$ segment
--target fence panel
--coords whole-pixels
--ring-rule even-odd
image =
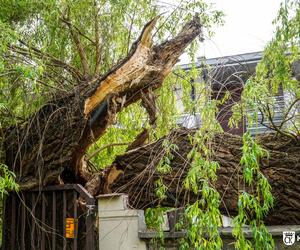
[[[13,250],[18,249],[25,250],[29,249],[44,250],[80,250],[92,250],[97,249],[97,234],[95,231],[95,225],[96,201],[80,184],[66,184],[19,192],[20,193],[11,193],[7,198],[5,202],[4,213],[3,243],[2,250]]]

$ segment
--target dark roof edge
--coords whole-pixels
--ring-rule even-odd
[[[201,67],[204,63],[205,63],[212,67],[223,66],[229,66],[233,64],[247,64],[253,62],[257,63],[257,62],[261,60],[263,51],[259,51],[257,52],[252,52],[227,56],[221,57],[210,58],[208,59],[202,58],[198,58],[196,65],[197,68]],[[185,70],[187,70],[191,68],[191,63],[187,64],[185,64],[179,65],[179,67]]]

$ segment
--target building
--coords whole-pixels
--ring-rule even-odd
[[[238,128],[231,128],[227,125],[232,114],[231,109],[233,105],[241,100],[241,93],[248,79],[255,74],[255,70],[256,66],[262,57],[262,52],[254,52],[252,53],[248,53],[211,59],[199,58],[195,68],[201,69],[202,79],[198,79],[192,82],[191,85],[203,81],[210,85],[212,89],[212,98],[222,100],[226,92],[229,91],[231,96],[227,101],[218,107],[219,109],[217,117],[224,131],[234,134],[241,135],[247,130],[253,135],[273,131],[269,128],[271,123],[260,114],[262,113],[258,113],[258,123],[250,126],[246,118],[239,124]],[[285,102],[286,97],[282,89],[280,89],[278,95],[274,97],[274,110],[273,121],[276,125],[280,124],[283,118]],[[193,127],[201,125],[199,114],[183,114],[179,120],[180,124],[187,127]],[[191,64],[185,64],[180,67],[185,70],[191,70]],[[180,90],[177,89],[178,95],[180,95]],[[194,98],[193,92],[190,98]],[[253,110],[249,110],[249,112],[253,112]]]

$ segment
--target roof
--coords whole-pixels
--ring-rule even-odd
[[[225,66],[229,67],[241,65],[255,65],[261,60],[262,56],[262,52],[260,51],[258,52],[253,52],[241,54],[226,56],[222,57],[218,57],[206,59],[202,57],[198,58],[198,60],[196,64],[197,69],[198,68],[202,67],[204,63],[212,67],[218,67],[222,66],[223,68]],[[188,64],[184,64],[180,65],[181,68],[187,70],[191,68],[191,64],[190,63]]]
[[[230,84],[236,85],[242,83],[244,84],[249,78],[250,76],[254,74],[257,63],[261,60],[262,56],[262,52],[254,52],[234,55],[222,57],[211,58],[207,59],[203,58],[199,58],[196,64],[196,68],[206,69],[204,73],[202,73],[204,78],[202,79],[210,79],[210,80],[214,86],[222,85],[226,84],[228,88]],[[192,65],[191,63],[189,64],[184,64],[179,66],[184,70],[188,70],[191,69]]]

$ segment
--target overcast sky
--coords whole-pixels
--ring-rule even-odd
[[[264,47],[271,38],[274,30],[272,22],[276,15],[282,0],[211,0],[209,1],[215,3],[217,9],[222,10],[225,14],[225,22],[224,26],[215,29],[215,36],[210,40],[206,40],[201,46],[201,48],[198,52],[197,56],[205,56],[206,58],[219,57],[263,50]],[[182,56],[180,64],[188,62],[187,56]]]

